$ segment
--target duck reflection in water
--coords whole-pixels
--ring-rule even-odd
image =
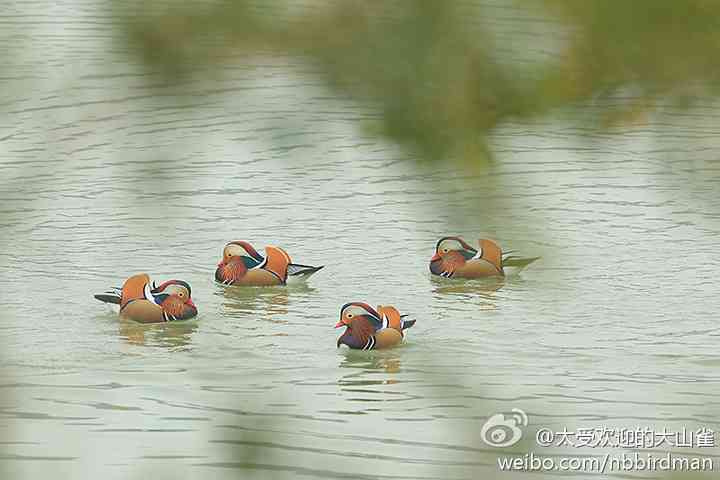
[[[221,305],[225,314],[229,316],[238,316],[235,314],[251,315],[275,323],[288,324],[286,317],[291,297],[296,299],[300,299],[311,294],[316,290],[304,283],[300,283],[282,288],[264,287],[250,287],[218,286],[215,294],[223,297]]]
[[[340,368],[355,370],[343,376],[343,378],[352,378],[363,375],[365,373],[377,373],[383,371],[387,373],[399,373],[401,370],[401,358],[398,352],[403,347],[400,347],[392,350],[372,351],[349,350],[351,349],[342,350],[342,359],[339,365]],[[394,381],[384,381],[381,383],[397,383]]]
[[[433,290],[433,294],[440,300],[449,300],[453,297],[459,297],[467,299],[474,298],[480,298],[484,300],[481,308],[489,310],[496,310],[496,293],[502,289],[507,284],[508,280],[496,277],[489,277],[485,279],[465,280],[452,280],[432,278]]]
[[[408,394],[394,386],[404,382],[397,378],[401,373],[401,360],[398,352],[401,347],[391,350],[370,351],[348,350],[342,350],[342,359],[339,366],[347,372],[338,379],[338,387],[344,394],[357,401],[357,410],[355,414],[377,409],[378,404],[368,402],[391,402],[406,399]]]
[[[159,324],[142,324],[128,320],[121,320],[119,323],[119,336],[129,344],[147,346],[158,346],[174,348],[181,347],[187,347],[191,342],[193,334],[198,328],[197,321],[193,320],[178,322],[170,322]]]

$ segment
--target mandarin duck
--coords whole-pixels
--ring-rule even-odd
[[[417,320],[406,320],[407,315],[401,315],[394,306],[379,306],[375,309],[365,303],[357,302],[344,304],[340,312],[340,321],[334,326],[337,328],[346,327],[345,332],[337,339],[337,347],[344,344],[353,349],[369,350],[387,348],[401,343],[404,337],[404,330],[413,326]]]
[[[511,251],[504,254],[501,249],[495,242],[485,239],[479,239],[479,248],[474,248],[459,237],[445,237],[437,241],[435,255],[431,258],[429,267],[432,274],[447,278],[478,278],[494,276],[509,276],[519,272],[541,257],[522,258],[510,255]]]
[[[106,303],[116,304],[120,306],[119,316],[141,323],[157,323],[190,319],[196,316],[198,312],[191,298],[191,288],[189,284],[181,280],[169,280],[158,286],[150,282],[150,277],[146,274],[137,274],[127,279],[121,288],[115,288],[103,294],[94,295],[95,298]]]
[[[290,256],[281,247],[267,246],[265,250],[266,256],[261,255],[246,241],[234,241],[229,243],[224,247],[223,256],[216,269],[215,278],[220,284],[231,285],[260,286],[285,285],[289,279],[306,279],[311,275],[323,268],[323,266],[317,267],[292,263]]]

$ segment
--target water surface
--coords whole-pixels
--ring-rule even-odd
[[[490,415],[519,407],[529,414],[531,428],[623,427],[718,428],[718,293],[720,212],[717,109],[712,104],[681,112],[670,108],[633,126],[602,134],[581,125],[595,106],[564,112],[538,123],[505,125],[492,137],[497,160],[489,169],[470,173],[451,163],[420,165],[412,155],[365,133],[362,122],[380,115],[326,89],[313,68],[296,59],[270,55],[230,66],[216,79],[193,80],[189,95],[158,94],[154,76],[112,50],[108,13],[92,4],[57,6],[38,1],[3,16],[2,48],[7,60],[0,97],[0,277],[3,360],[0,407],[3,469],[16,478],[41,476],[125,478],[153,473],[165,478],[308,477],[329,478],[494,478],[496,451],[479,440],[480,427]],[[193,322],[153,326],[120,322],[111,309],[91,296],[142,270],[159,280],[178,277],[190,282],[201,315]],[[441,282],[430,279],[426,266],[437,239],[445,234],[495,238],[504,248],[543,258],[519,278],[498,282]],[[284,246],[296,262],[327,265],[305,287],[229,290],[214,284],[212,275],[225,241],[240,240]],[[335,348],[338,307],[352,300],[395,305],[418,320],[404,346],[389,351],[364,353]],[[720,462],[716,448],[699,452]]]

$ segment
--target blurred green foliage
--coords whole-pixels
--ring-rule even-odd
[[[196,1],[172,7],[143,2],[126,4],[117,11],[124,19],[126,39],[151,68],[164,70],[171,85],[185,73],[225,62],[237,62],[240,56],[276,53],[301,56],[316,66],[329,84],[361,102],[377,105],[383,114],[373,130],[418,151],[426,159],[457,157],[470,165],[489,160],[488,134],[504,120],[532,118],[566,106],[576,106],[600,96],[622,95],[621,107],[607,110],[596,120],[601,127],[639,120],[662,101],[688,106],[689,100],[713,93],[720,68],[716,61],[720,39],[720,3],[706,0],[640,0],[631,2],[616,0],[538,0],[503,4],[514,19],[545,18],[546,31],[524,36],[527,22],[499,34],[489,10],[498,10],[498,2],[418,1],[388,1],[274,2],[269,6],[258,2],[223,0],[209,3]],[[511,63],[504,44],[518,40],[530,61]]]

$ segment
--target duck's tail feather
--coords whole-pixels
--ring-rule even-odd
[[[307,277],[315,273],[323,268],[325,266],[312,266],[290,263],[288,266],[288,277]]]
[[[103,294],[97,294],[93,296],[98,300],[107,303],[115,304],[119,305],[121,302],[121,296],[119,292],[115,291],[109,291]]]
[[[402,325],[401,329],[404,330],[405,330],[411,327],[416,323],[416,319],[408,320],[403,319],[402,321]]]
[[[509,256],[503,260],[503,269],[506,276],[514,275],[522,271],[529,265],[541,258],[542,257],[533,257],[525,258],[513,256]]]
[[[523,268],[529,265],[542,257],[533,257],[525,258],[514,256],[510,256],[503,259],[503,267],[516,267]]]

